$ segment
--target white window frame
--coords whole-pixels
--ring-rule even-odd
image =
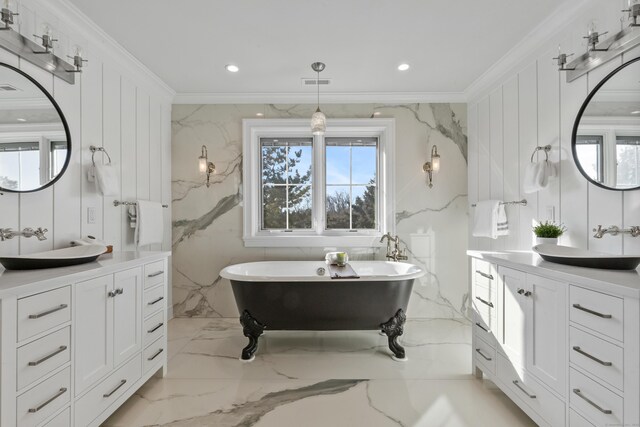
[[[312,228],[308,230],[297,230],[289,231],[261,229],[261,165],[260,138],[311,137],[309,119],[243,119],[243,238],[246,247],[324,247],[328,248],[361,247],[381,247],[380,239],[382,235],[388,232],[395,234],[395,119],[377,119],[329,119],[325,136],[313,136],[312,192],[313,196]],[[325,152],[324,137],[351,137],[378,137],[377,210],[378,229],[350,231],[340,230],[325,230]]]

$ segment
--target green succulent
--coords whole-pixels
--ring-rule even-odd
[[[557,238],[563,234],[566,230],[566,228],[563,224],[557,225],[552,222],[546,221],[539,223],[533,227],[533,231],[537,237],[542,238]]]

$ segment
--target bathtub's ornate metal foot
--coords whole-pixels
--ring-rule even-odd
[[[241,360],[248,361],[252,360],[257,349],[258,345],[258,339],[263,333],[266,327],[258,321],[245,309],[240,318],[240,322],[243,327],[243,335],[249,339],[249,343],[242,351]]]
[[[405,350],[397,341],[398,337],[403,334],[403,327],[406,320],[406,316],[401,308],[399,309],[393,317],[381,325],[382,332],[387,335],[389,348],[393,353],[396,360],[406,360]]]

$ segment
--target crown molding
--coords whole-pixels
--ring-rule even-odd
[[[580,11],[592,3],[596,3],[599,0],[565,0],[554,12],[539,24],[501,58],[470,85],[464,91],[468,102],[475,101],[502,80],[511,72],[531,57],[536,57],[536,53],[563,30],[579,15]]]
[[[321,104],[368,103],[386,104],[391,103],[466,103],[466,95],[460,92],[341,92],[321,94]],[[174,99],[174,104],[314,104],[318,101],[316,93],[184,93],[177,93]]]
[[[118,63],[121,67],[135,75],[141,75],[140,82],[162,97],[172,101],[176,92],[172,88],[134,56],[86,15],[68,0],[33,0],[33,1],[54,14],[59,20],[63,32],[67,34],[71,33],[70,28],[74,30],[78,35],[86,40],[90,51],[98,50],[103,52]]]

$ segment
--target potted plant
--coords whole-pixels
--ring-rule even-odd
[[[533,231],[537,238],[537,244],[557,244],[559,236],[560,236],[566,231],[566,227],[563,225],[557,225],[552,222],[546,221],[539,223],[533,227]]]

